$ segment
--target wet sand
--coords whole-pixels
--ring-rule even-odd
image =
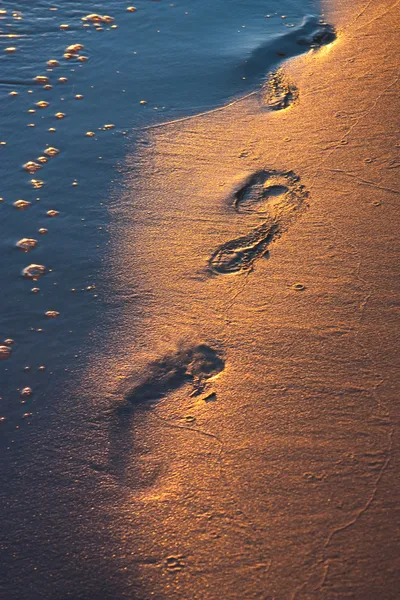
[[[93,414],[88,437],[79,414],[74,414],[69,457],[93,470],[93,489],[81,506],[79,532],[71,534],[76,566],[82,558],[81,572],[72,572],[71,598],[198,599],[369,600],[397,598],[399,475],[398,405],[396,391],[398,277],[396,118],[398,113],[397,30],[399,22],[398,2],[337,0],[327,9],[326,20],[337,28],[338,40],[292,61],[261,91],[222,110],[147,130],[126,164],[125,195],[111,210],[110,304],[115,306],[115,327],[87,370],[81,388]],[[46,581],[48,598],[58,583]],[[103,564],[107,577],[99,578]]]
[[[106,379],[118,417],[111,419],[109,468],[126,497],[114,510],[122,545],[134,548],[137,595],[142,598],[391,599],[396,597],[398,462],[396,376],[397,209],[395,120],[397,112],[398,76],[395,57],[398,3],[378,2],[337,2],[325,16],[338,29],[337,41],[286,64],[277,81],[281,90],[296,89],[296,94],[276,110],[269,110],[267,89],[223,110],[148,131],[139,166],[133,156],[131,178],[127,177],[125,201],[113,211],[114,253],[112,263],[117,294],[125,290],[126,304],[116,338],[122,350],[109,360]],[[206,343],[223,357],[224,367],[197,387],[182,348],[194,348]],[[132,273],[135,277],[137,305],[130,307]],[[143,389],[130,393],[139,377]]]

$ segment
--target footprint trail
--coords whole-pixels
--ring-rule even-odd
[[[307,207],[307,200],[308,194],[296,175],[292,172],[282,172],[262,170],[253,174],[240,189],[236,191],[233,197],[232,208],[239,213],[257,213],[264,218],[263,224],[252,230],[246,235],[223,244],[213,253],[209,261],[209,270],[215,274],[232,274],[251,270],[255,262],[267,253],[269,245],[287,231],[289,227],[302,213]]]

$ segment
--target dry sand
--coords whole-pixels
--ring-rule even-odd
[[[395,387],[398,370],[398,257],[396,123],[398,113],[398,1],[334,0],[325,15],[338,31],[337,41],[285,64],[281,86],[295,85],[299,96],[289,108],[271,112],[265,105],[266,89],[219,111],[144,132],[143,143],[126,162],[126,192],[113,209],[111,269],[116,298],[123,297],[123,307],[116,303],[116,321],[108,358],[92,367],[88,376],[95,390],[108,390],[97,403],[111,409],[107,471],[120,499],[107,508],[111,534],[120,550],[119,563],[126,584],[118,597],[167,599],[386,600],[398,598],[399,538],[399,477],[398,398]],[[268,180],[289,190],[255,211],[261,185]],[[239,246],[244,249],[242,269],[226,261]]]

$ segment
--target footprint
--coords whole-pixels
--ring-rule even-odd
[[[124,478],[125,473],[130,461],[130,456],[134,454],[132,435],[132,428],[135,411],[152,407],[154,402],[160,400],[170,393],[186,385],[190,386],[192,392],[201,393],[209,380],[219,374],[225,367],[225,361],[221,353],[207,344],[200,344],[195,346],[181,348],[176,352],[150,364],[147,370],[137,378],[135,385],[131,387],[132,381],[125,382],[123,390],[124,402],[113,411],[110,426],[110,439],[109,462],[111,471],[120,479]]]
[[[248,179],[244,185],[235,192],[232,205],[234,210],[239,213],[257,213],[265,218],[262,225],[254,229],[247,235],[225,243],[216,250],[209,260],[209,269],[216,274],[231,274],[251,270],[256,260],[265,255],[271,242],[280,237],[308,206],[306,201],[309,194],[299,182],[299,178],[292,172],[280,172],[263,170],[255,173]]]
[[[296,102],[299,96],[297,88],[287,77],[282,69],[279,69],[272,73],[267,81],[265,88],[265,92],[263,95],[262,102],[264,106],[271,110],[282,110],[287,108]]]
[[[204,343],[196,346],[179,350],[176,354],[167,356],[160,360],[152,363],[141,381],[125,396],[127,401],[132,405],[139,405],[145,402],[159,400],[169,392],[173,391],[188,383],[196,390],[202,390],[207,380],[221,372],[224,368],[225,363],[219,352]]]

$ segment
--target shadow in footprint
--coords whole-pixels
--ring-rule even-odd
[[[307,206],[306,200],[308,195],[303,186],[299,182],[299,178],[292,172],[281,172],[264,170],[255,173],[234,193],[232,205],[235,211],[239,213],[257,213],[265,219],[262,225],[254,229],[247,235],[227,242],[222,245],[214,252],[209,261],[209,270],[215,274],[231,274],[250,270],[257,259],[265,255],[271,242],[282,235]]]
[[[123,478],[132,454],[132,429],[135,412],[142,411],[152,408],[154,403],[164,398],[167,394],[189,384],[191,395],[202,392],[208,380],[219,374],[225,367],[225,360],[218,351],[206,344],[201,344],[188,348],[181,348],[176,352],[150,364],[146,372],[137,378],[136,384],[132,386],[132,381],[125,382],[123,391],[124,402],[115,409],[110,430],[110,445],[109,462],[112,472],[119,478]]]

